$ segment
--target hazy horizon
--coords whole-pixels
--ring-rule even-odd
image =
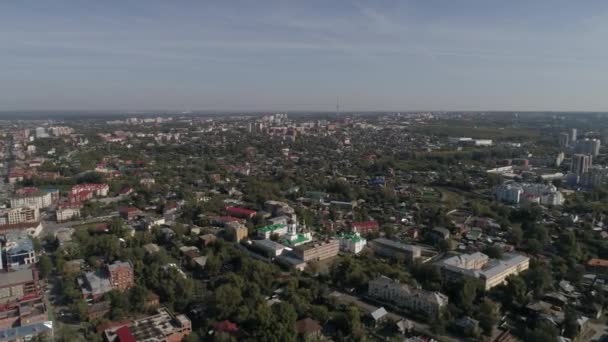
[[[0,3],[0,63],[0,112],[43,111],[82,111],[97,112],[200,111],[245,112],[300,111],[333,112],[339,95],[342,111],[507,111],[602,112],[608,110],[608,97],[603,93],[608,85],[608,48],[604,43],[608,30],[608,3],[600,1],[576,2],[562,0],[528,1],[352,1],[223,1],[219,2],[142,0],[91,2],[61,0],[49,2],[27,0]]]

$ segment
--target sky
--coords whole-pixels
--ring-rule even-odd
[[[247,111],[334,111],[338,96],[343,111],[492,110],[608,111],[608,1],[536,0],[377,0],[373,1],[311,0],[244,1],[182,0],[28,0],[10,1],[0,1],[0,110],[112,110],[127,111],[150,110],[191,111],[204,110]]]

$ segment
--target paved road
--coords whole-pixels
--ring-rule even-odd
[[[68,227],[72,227],[84,224],[105,221],[116,217],[119,215],[118,212],[114,212],[108,215],[92,218],[86,220],[70,221],[62,223],[58,223],[54,221],[44,220],[42,221],[43,227],[42,231],[41,236],[54,235],[59,229]]]

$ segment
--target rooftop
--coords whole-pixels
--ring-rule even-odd
[[[275,231],[279,229],[285,228],[288,225],[284,224],[272,224],[274,225],[270,225],[257,229],[260,231],[265,233],[266,232],[271,232]]]
[[[364,240],[360,235],[353,233],[341,233],[343,234],[339,234],[339,238],[346,239],[351,241],[354,243],[360,242],[360,241]]]
[[[25,283],[30,282],[34,280],[34,271],[31,269],[22,269],[10,272],[6,272],[0,273],[0,288],[8,286],[15,284]]]
[[[378,238],[373,240],[374,243],[383,245],[392,248],[410,252],[420,251],[422,249],[418,246],[405,244],[399,242],[384,238]]]

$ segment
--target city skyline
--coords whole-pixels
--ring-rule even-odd
[[[49,110],[133,111],[143,110],[200,111],[333,111],[339,95],[341,111],[488,110],[513,111],[603,111],[608,109],[608,101],[602,92],[606,85],[608,49],[601,45],[607,31],[608,4],[597,1],[586,2],[584,7],[568,1],[501,2],[473,1],[455,3],[451,1],[309,2],[274,1],[248,2],[195,2],[131,1],[88,3],[63,0],[51,3],[30,1],[0,3],[0,43],[2,47],[0,81],[0,111]]]

